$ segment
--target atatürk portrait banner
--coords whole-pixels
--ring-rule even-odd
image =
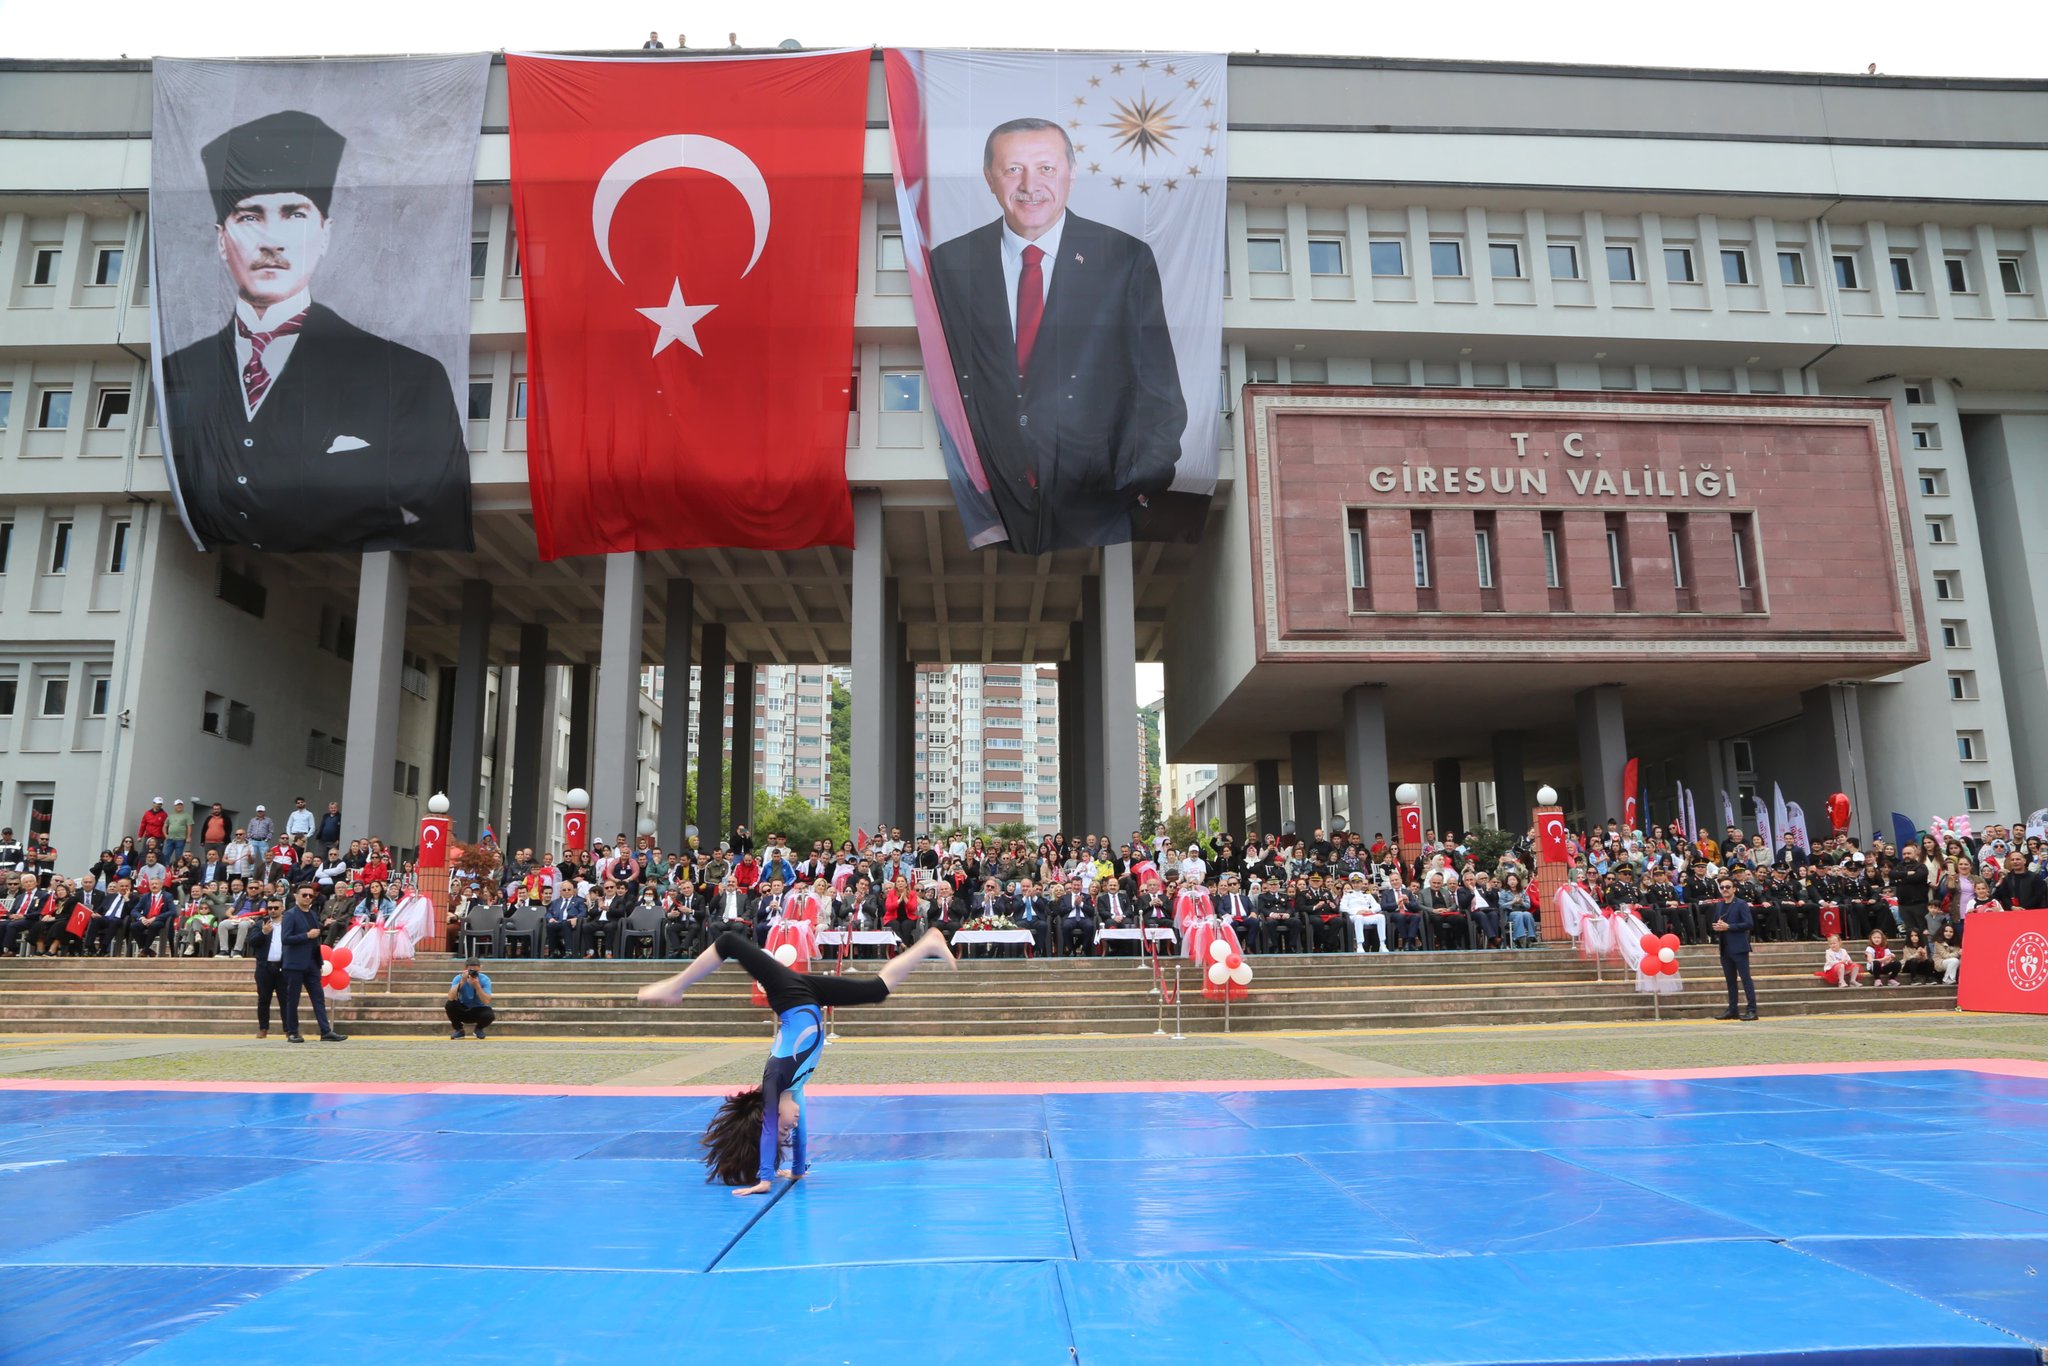
[[[1026,552],[1198,535],[1217,479],[1226,180],[1226,61],[1221,55],[1035,53],[890,50],[884,59],[903,250],[930,396],[969,545],[1005,545]]]
[[[473,180],[489,58],[481,54],[421,59],[155,62],[151,190],[154,363],[169,480],[187,530],[203,549],[234,543],[273,552],[471,548],[470,481],[465,437]]]

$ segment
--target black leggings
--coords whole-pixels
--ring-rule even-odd
[[[749,938],[728,930],[720,935],[713,946],[721,961],[737,961],[762,988],[770,1008],[779,1015],[792,1007],[807,1004],[823,1007],[834,1007],[879,1004],[889,995],[889,985],[877,975],[831,976],[796,973],[759,947]]]

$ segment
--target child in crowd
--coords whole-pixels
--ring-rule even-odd
[[[1844,946],[1839,933],[1828,936],[1823,969],[1815,975],[1833,986],[1843,987],[1857,985],[1860,979],[1860,969]]]
[[[1886,934],[1880,928],[1870,931],[1869,944],[1865,951],[1866,967],[1870,985],[1898,986],[1901,967],[1900,958],[1888,947]]]
[[[1961,960],[1962,948],[1954,924],[1946,924],[1932,945],[1933,959],[1943,985],[1957,986]]]

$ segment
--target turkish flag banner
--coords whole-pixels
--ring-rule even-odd
[[[446,868],[451,824],[451,819],[446,815],[429,815],[421,817],[418,835],[418,853],[415,866],[421,870]]]
[[[1422,842],[1423,830],[1421,811],[1419,806],[1405,805],[1399,808],[1400,838],[1403,845],[1418,845]]]
[[[580,810],[571,810],[565,813],[563,820],[563,847],[566,852],[579,852],[588,848],[588,812]]]
[[[853,543],[853,518],[845,471],[869,51],[682,61],[507,56],[511,177],[527,321],[529,478],[541,557],[717,546],[783,550]]]
[[[1632,758],[1625,764],[1623,776],[1623,826],[1625,830],[1638,830],[1639,760]]]
[[[1537,813],[1540,847],[1540,860],[1544,863],[1568,863],[1570,858],[1565,824],[1561,812],[1556,808],[1542,808]]]

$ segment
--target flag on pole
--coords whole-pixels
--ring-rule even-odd
[[[1731,827],[1739,828],[1734,805],[1726,789],[1721,789],[1719,793],[1721,805],[1724,828]]]
[[[1917,829],[1909,817],[1902,813],[1894,811],[1891,815],[1893,830],[1894,842],[1900,849],[1917,842]]]
[[[1625,765],[1623,775],[1623,830],[1635,830],[1639,828],[1638,811],[1639,777],[1639,761],[1631,757]]]
[[[1804,852],[1811,853],[1811,848],[1802,806],[1795,801],[1788,801],[1786,805],[1786,823],[1781,833],[1790,833],[1796,846]]]
[[[1774,848],[1775,844],[1771,819],[1761,795],[1755,795],[1753,799],[1754,813],[1757,829],[1757,833],[1761,835],[1767,850]]]
[[[1772,829],[1777,833],[1766,838],[1767,846],[1772,849],[1774,859],[1777,839],[1787,832],[1789,825],[1789,812],[1780,786],[1774,781],[1772,799]]]

